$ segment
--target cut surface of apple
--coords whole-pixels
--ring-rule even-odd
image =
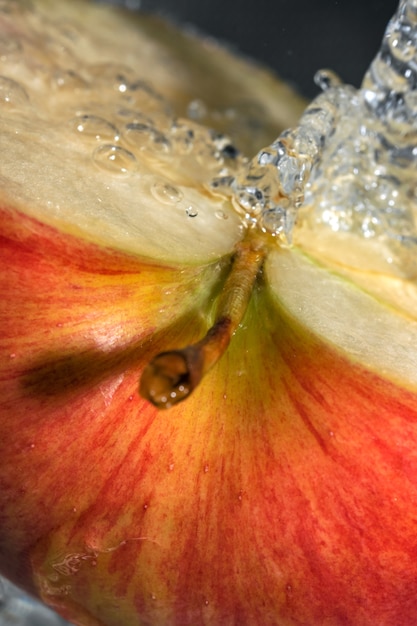
[[[179,33],[156,18],[146,17],[129,21],[115,9],[106,11],[92,3],[46,2],[36,4],[36,13],[20,2],[2,15],[5,36],[4,73],[1,77],[3,176],[2,194],[5,200],[40,218],[101,243],[146,256],[184,262],[206,262],[226,254],[241,236],[240,221],[228,203],[208,197],[202,185],[226,167],[236,168],[242,160],[237,148],[253,150],[261,147],[267,136],[274,136],[288,119],[296,120],[303,103],[286,88],[275,82],[267,72],[252,68],[210,42],[199,43],[190,35]],[[212,130],[184,118],[189,109],[197,119],[199,107],[209,109]],[[219,135],[224,127],[235,136],[231,140]],[[161,229],[161,206],[164,214],[163,221],[170,225]],[[186,232],[187,246],[181,243]]]
[[[84,1],[4,1],[0,3],[0,332],[0,571],[80,626],[415,626],[417,619],[417,300],[415,277],[415,103],[410,67],[415,57],[402,45],[405,30],[417,41],[415,1],[402,2],[360,90],[344,86],[328,71],[318,75],[323,92],[305,111],[303,102],[265,70],[240,59],[209,40],[200,40],[152,16],[132,14]],[[137,393],[139,380],[155,356],[197,346],[208,336],[208,367],[185,401],[160,411]],[[393,52],[404,64],[384,73]]]

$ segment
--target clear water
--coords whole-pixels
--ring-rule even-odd
[[[360,89],[345,85],[329,71],[318,72],[316,81],[323,91],[306,109],[297,127],[286,131],[269,146],[257,154],[242,173],[230,180],[215,179],[212,185],[232,194],[235,207],[244,217],[249,225],[254,225],[275,236],[284,244],[291,243],[296,227],[306,223],[314,231],[321,229],[353,235],[364,240],[382,241],[384,245],[380,247],[388,262],[400,267],[403,274],[414,279],[417,273],[417,229],[416,225],[417,173],[417,0],[402,0],[385,33],[380,50],[367,71]]]

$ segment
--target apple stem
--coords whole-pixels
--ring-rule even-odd
[[[218,300],[215,322],[202,339],[196,343],[179,350],[162,352],[155,356],[145,368],[141,377],[139,390],[141,395],[159,409],[165,409],[175,405],[187,398],[199,384],[205,375],[215,364],[225,352],[235,331],[241,322],[249,303],[254,285],[266,255],[265,244],[250,230],[250,236],[238,244],[232,260],[231,269]]]

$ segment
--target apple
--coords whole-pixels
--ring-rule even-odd
[[[364,235],[325,223],[329,208],[316,215],[331,186],[325,175],[325,152],[303,160],[303,189],[296,187],[297,221],[285,231],[267,229],[265,213],[245,209],[237,194],[253,171],[250,158],[288,126],[315,133],[314,103],[296,126],[303,102],[265,71],[239,59],[212,42],[198,39],[150,16],[137,17],[83,1],[36,0],[32,3],[5,0],[0,7],[1,242],[0,253],[0,571],[75,624],[86,626],[414,626],[417,622],[417,329],[412,237],[391,229],[393,237]],[[396,194],[410,203],[413,176],[393,163],[378,167],[397,176]],[[330,96],[323,93],[322,107],[337,93],[362,110],[357,90],[340,91],[331,78]],[[280,188],[268,202],[283,202],[286,216],[294,198]],[[301,135],[284,134],[284,150],[298,162],[294,146]],[[372,79],[364,80],[369,119],[373,121]],[[364,176],[355,177],[348,193],[356,193]],[[364,168],[371,151],[357,150]],[[412,15],[412,0],[399,8]],[[218,181],[234,181],[227,192]],[[378,141],[374,131],[365,140]]]

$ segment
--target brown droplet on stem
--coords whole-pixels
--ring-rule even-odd
[[[232,336],[243,317],[252,293],[253,286],[265,256],[265,249],[258,239],[251,238],[240,243],[236,251],[231,269],[218,302],[216,321],[200,341],[183,349],[163,352],[155,356],[144,370],[140,382],[139,394],[160,409],[169,408],[187,398],[198,385],[206,374],[225,352]]]
[[[158,408],[168,408],[186,398],[197,385],[201,379],[201,365],[202,358],[200,353],[195,346],[190,346],[185,349],[161,353],[154,357],[144,370],[140,382],[140,394],[147,399]]]

